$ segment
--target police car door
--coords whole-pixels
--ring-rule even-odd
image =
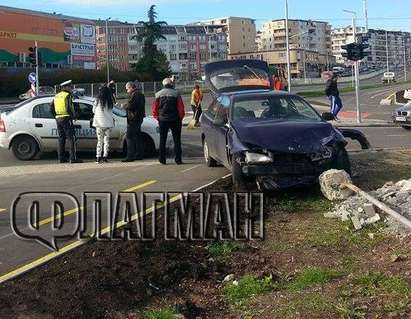
[[[56,121],[50,109],[51,101],[44,99],[40,99],[35,101],[32,108],[32,118],[31,120],[32,126],[30,130],[41,142],[43,151],[55,150],[57,146],[58,136]]]
[[[75,127],[77,146],[78,149],[93,149],[96,147],[97,139],[96,134],[96,130],[90,127],[90,121],[93,116],[92,110],[93,106],[91,102],[87,101],[79,100],[74,100],[75,109],[78,110],[77,119],[73,122]]]

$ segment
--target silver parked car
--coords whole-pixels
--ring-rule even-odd
[[[53,95],[32,98],[13,106],[4,107],[0,109],[0,147],[11,150],[16,157],[21,160],[30,160],[35,158],[39,153],[57,150],[58,144],[58,134],[56,122],[50,110],[50,105],[53,99]],[[94,98],[88,97],[80,97],[73,100],[80,112],[78,118],[74,123],[76,131],[77,149],[81,151],[90,150],[94,150],[97,142],[96,135],[96,130],[90,126],[90,121],[93,115],[92,111]],[[127,121],[125,111],[114,107],[113,114],[115,124],[110,137],[112,151],[124,152],[126,147],[126,135]],[[158,122],[150,116],[144,119],[142,127],[142,133],[144,145],[144,154],[147,156],[152,155],[159,149],[159,131]],[[172,147],[172,139],[169,137],[167,148]]]

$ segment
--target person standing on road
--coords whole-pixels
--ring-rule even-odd
[[[196,125],[200,124],[199,123],[199,120],[202,113],[201,103],[203,99],[203,94],[198,84],[196,84],[191,96],[191,105],[193,112],[193,117],[195,120]]]
[[[330,101],[330,112],[334,115],[335,119],[338,119],[337,115],[343,107],[342,101],[339,95],[338,84],[337,85],[338,77],[334,72],[328,80],[327,79],[325,93]]]
[[[114,98],[112,94],[111,89],[107,86],[102,86],[99,91],[99,94],[93,107],[93,112],[94,114],[92,126],[96,128],[97,139],[96,156],[96,163],[108,162],[109,147],[110,141],[110,134],[111,130],[114,126],[114,123],[112,111],[114,104]]]
[[[70,80],[60,84],[61,91],[57,94],[55,96],[50,108],[51,112],[56,119],[58,135],[58,156],[60,163],[66,163],[68,161],[65,155],[65,151],[66,139],[69,143],[69,152],[70,156],[69,159],[70,163],[82,163],[82,161],[77,158],[76,150],[75,129],[73,123],[73,121],[76,117],[77,112],[73,103],[72,86],[72,81]]]
[[[152,108],[153,117],[159,121],[160,137],[159,162],[164,165],[166,164],[166,143],[169,130],[171,130],[173,136],[175,156],[175,161],[177,165],[183,164],[182,159],[181,138],[182,122],[185,115],[185,108],[184,103],[180,95],[173,85],[173,81],[169,78],[167,78],[162,81],[163,86],[162,90],[156,93]]]
[[[141,127],[144,119],[146,115],[145,112],[145,97],[143,93],[138,90],[136,82],[128,82],[126,85],[126,90],[129,96],[128,104],[122,106],[127,112],[127,131],[126,135],[127,143],[127,157],[121,161],[124,162],[132,162],[136,160],[143,160],[143,148],[141,134]]]

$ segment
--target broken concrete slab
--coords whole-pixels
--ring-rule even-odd
[[[345,184],[352,183],[351,179],[348,173],[343,170],[337,170],[333,169],[327,171],[320,175],[319,180],[322,192],[326,198],[332,201],[339,200],[344,200],[348,198],[354,194],[352,190],[346,189],[341,189],[341,185]]]

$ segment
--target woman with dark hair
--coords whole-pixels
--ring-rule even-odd
[[[114,103],[113,95],[109,87],[105,86],[102,86],[99,91],[99,94],[94,105],[93,110],[94,115],[93,122],[92,126],[96,128],[97,139],[96,156],[96,163],[108,162],[107,161],[109,151],[110,133],[112,128],[114,127],[114,123],[112,111]]]

